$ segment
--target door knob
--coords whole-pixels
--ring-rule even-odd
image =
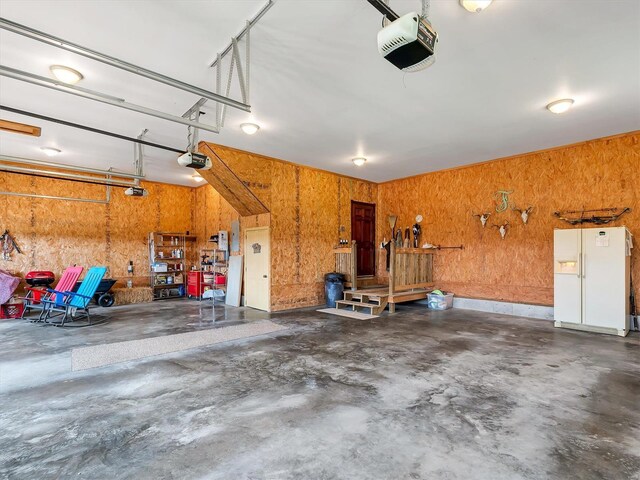
[[[267,275],[263,275],[263,278],[267,278]]]

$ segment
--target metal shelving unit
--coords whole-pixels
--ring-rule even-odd
[[[201,299],[204,292],[208,290],[214,290],[214,299],[222,299],[226,294],[226,278],[228,269],[227,252],[224,250],[216,248],[206,249],[200,249],[200,270],[193,272],[189,272],[188,280],[189,284],[188,289],[188,296]],[[216,282],[216,278],[224,278],[223,282]]]
[[[148,241],[150,264],[150,284],[153,290],[154,300],[185,297],[187,268],[186,261],[188,244],[195,240],[195,236],[189,236],[184,233],[162,232],[150,232]]]

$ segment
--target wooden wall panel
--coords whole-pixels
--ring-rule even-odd
[[[573,228],[552,216],[555,210],[628,206],[634,209],[611,226],[627,225],[635,236],[636,244],[640,246],[640,146],[640,135],[636,132],[622,136],[592,141],[572,146],[504,159],[464,168],[432,173],[378,185],[379,216],[378,238],[389,237],[388,214],[398,214],[398,226],[404,227],[412,224],[417,214],[423,214],[422,241],[444,245],[464,244],[464,251],[440,251],[434,257],[434,275],[438,286],[463,296],[548,305],[553,305],[553,228]],[[520,207],[535,206],[528,223],[524,226],[517,212],[496,213],[494,195],[497,190],[513,190],[510,200]],[[491,226],[510,221],[510,226],[506,239],[501,241],[498,231]],[[472,213],[493,212],[484,230]],[[633,261],[634,278],[640,278],[640,251],[637,247]],[[380,278],[387,277],[384,268],[378,268]]]
[[[143,185],[150,191],[149,197],[133,198],[125,196],[122,188],[112,188],[112,201],[108,205],[54,200],[25,198],[0,195],[0,229],[9,229],[24,250],[24,255],[14,254],[12,261],[0,261],[0,269],[5,269],[22,276],[30,270],[52,270],[58,277],[66,266],[77,264],[86,267],[94,265],[106,265],[109,269],[108,275],[119,280],[120,287],[128,277],[127,266],[129,261],[134,260],[135,274],[134,282],[138,285],[148,285],[148,265],[147,236],[149,232],[159,229],[174,231],[191,230],[191,202],[193,193],[191,188],[147,182]],[[0,190],[7,191],[99,199],[105,199],[105,187],[45,178],[39,178],[0,172]]]
[[[571,228],[551,215],[554,210],[628,205],[634,210],[614,225],[628,225],[640,246],[640,190],[637,183],[640,176],[640,136],[637,132],[623,136],[489,162],[481,165],[423,175],[379,185],[213,144],[218,154],[271,212],[265,215],[242,217],[209,185],[194,189],[148,182],[149,198],[126,198],[120,189],[113,189],[113,199],[109,206],[0,196],[0,229],[9,228],[25,250],[25,255],[15,255],[12,262],[0,262],[0,267],[23,274],[32,269],[53,269],[58,275],[67,264],[106,264],[115,278],[126,278],[127,261],[134,260],[138,284],[146,283],[147,259],[146,237],[150,230],[189,231],[199,239],[196,248],[205,247],[207,238],[221,229],[230,231],[232,220],[240,220],[242,240],[244,228],[271,225],[272,250],[272,310],[315,305],[323,302],[323,275],[334,268],[332,249],[340,239],[350,237],[350,205],[352,200],[377,204],[377,239],[389,238],[387,214],[398,214],[398,227],[409,227],[418,213],[424,215],[422,241],[446,245],[464,244],[465,250],[438,251],[434,259],[434,276],[438,285],[459,295],[529,303],[553,304],[552,240],[554,228]],[[4,173],[0,175],[0,190],[104,198],[103,187]],[[516,212],[495,213],[494,191],[502,189],[514,190],[510,200],[519,206],[535,206],[528,225],[523,226]],[[511,225],[506,239],[502,241],[493,225],[508,220]],[[485,230],[471,214],[494,211]],[[378,279],[386,278],[384,251],[378,251]],[[634,278],[640,279],[640,263],[637,251],[633,263]],[[188,258],[190,265],[199,262],[196,254]]]
[[[362,181],[299,165],[218,145],[210,145],[234,172],[270,210],[270,215],[240,218],[241,230],[251,226],[271,225],[272,270],[271,275],[271,295],[272,311],[322,304],[324,300],[324,274],[334,270],[333,248],[338,242],[340,224],[346,228],[342,238],[350,238],[350,206],[351,200],[375,203],[377,199],[377,185],[370,182]],[[196,225],[208,221],[220,226],[226,223],[214,220],[215,212],[208,215],[209,220],[196,220]],[[197,189],[211,191],[210,186]]]

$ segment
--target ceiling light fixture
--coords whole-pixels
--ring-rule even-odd
[[[367,160],[363,157],[355,157],[357,158],[353,158],[352,161],[355,165],[359,167],[365,164]]]
[[[240,126],[244,133],[251,135],[255,134],[260,128],[260,126],[254,123],[242,123]]]
[[[567,112],[574,104],[574,100],[570,98],[565,98],[567,99],[562,99],[549,103],[546,107],[549,111],[555,114],[559,114]]]
[[[194,172],[192,176],[192,179],[198,183],[203,181],[204,179],[201,175],[195,172]]]
[[[78,82],[84,78],[82,74],[78,71],[69,67],[64,66],[60,65],[51,65],[50,70],[54,77],[64,83],[69,84],[74,84]]]
[[[61,150],[51,147],[41,147],[41,149],[47,156],[51,157],[59,155],[61,152]]]
[[[460,0],[460,5],[468,11],[474,13],[479,13],[485,9],[491,4],[493,0]]]

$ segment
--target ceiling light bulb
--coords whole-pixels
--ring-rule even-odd
[[[255,134],[260,128],[260,126],[254,123],[242,123],[240,126],[244,133],[251,135]]]
[[[61,150],[51,147],[41,147],[41,149],[46,155],[51,157],[56,156],[61,153]]]
[[[487,8],[491,4],[493,0],[460,0],[460,5],[468,11],[474,13],[478,13]]]
[[[192,179],[197,182],[202,182],[204,179],[200,174],[196,173],[195,172],[192,176]]]
[[[352,161],[355,165],[359,167],[365,164],[367,160],[363,157],[355,157],[357,158],[353,158]]]
[[[545,107],[551,112],[557,114],[563,113],[567,111],[571,108],[574,103],[573,99],[568,98],[566,99],[561,99],[550,103]]]
[[[74,84],[78,82],[84,78],[82,74],[78,71],[69,67],[64,66],[60,65],[50,65],[50,70],[54,77],[62,82],[69,84]]]

